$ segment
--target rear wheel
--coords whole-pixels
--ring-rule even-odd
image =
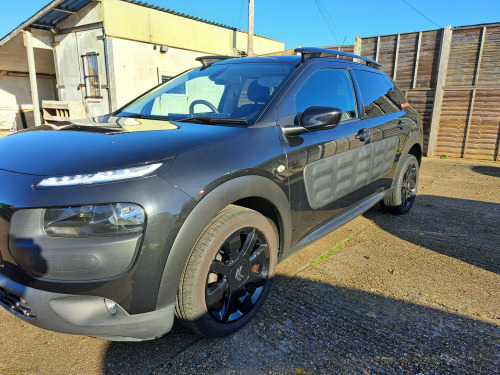
[[[405,159],[399,174],[395,176],[396,180],[396,187],[393,193],[381,202],[384,209],[393,214],[405,214],[409,212],[415,200],[418,185],[419,165],[415,155],[408,154]]]
[[[207,337],[223,337],[236,331],[249,322],[262,305],[271,287],[277,263],[278,240],[274,225],[267,218],[255,211],[249,209],[231,205],[224,209],[208,224],[191,253],[180,282],[176,308],[177,314],[190,328]]]

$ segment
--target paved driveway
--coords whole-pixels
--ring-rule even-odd
[[[4,311],[0,311],[0,373],[57,374],[167,374],[174,373],[197,374],[261,374],[404,373],[441,374],[448,373],[479,374],[500,374],[500,165],[459,160],[424,159],[418,199],[410,214],[405,216],[389,216],[376,207],[281,264],[272,294],[254,321],[232,337],[216,340],[202,339],[177,323],[171,333],[158,340],[140,343],[111,343],[90,338],[46,332],[26,324]]]

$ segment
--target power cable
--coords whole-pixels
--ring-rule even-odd
[[[318,6],[321,10],[322,15],[329,28],[330,29],[332,34],[337,41],[337,43],[338,43],[340,36],[339,34],[335,32],[334,28],[336,28],[333,22],[333,21],[327,12],[327,10],[322,0],[317,0],[317,4]]]
[[[327,7],[326,6],[323,1],[324,0],[319,0],[319,1],[322,5],[325,12],[330,22],[333,26],[335,29],[340,41],[342,38],[341,33],[334,22],[333,19],[330,14]]]
[[[242,0],[240,14],[238,26],[238,27],[241,31],[241,22],[243,11],[245,0]]]
[[[314,0],[319,11],[324,21],[331,33],[333,37],[337,42],[338,45],[339,43],[339,41],[337,37],[334,32],[333,28],[332,27],[329,23],[327,18],[323,10],[320,6],[318,2],[318,0]]]
[[[401,0],[415,11],[432,23],[438,27],[438,28],[442,28],[443,27],[439,25],[428,17],[421,12],[405,0]]]

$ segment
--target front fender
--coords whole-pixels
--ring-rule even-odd
[[[181,276],[190,254],[203,230],[214,217],[225,207],[241,199],[251,197],[258,197],[267,200],[275,209],[280,222],[280,246],[282,252],[290,248],[291,236],[291,218],[289,202],[284,192],[273,182],[265,177],[253,175],[254,176],[242,176],[226,182],[209,192],[191,211],[182,225],[175,239],[169,254],[161,279],[157,303],[157,310],[175,302]]]

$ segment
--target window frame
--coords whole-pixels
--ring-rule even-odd
[[[322,65],[324,66],[315,67],[304,76],[303,76],[301,81],[298,85],[294,85],[295,89],[291,96],[291,100],[295,108],[297,116],[300,112],[297,111],[296,100],[296,96],[308,81],[313,75],[321,70],[345,70],[350,81],[354,100],[357,113],[357,117],[341,120],[339,123],[339,125],[356,121],[363,119],[364,111],[363,113],[364,108],[362,103],[360,99],[360,93],[358,89],[357,83],[353,74],[349,66],[334,66]]]
[[[84,85],[81,85],[85,87],[85,95],[84,99],[98,100],[102,100],[103,98],[101,90],[100,74],[99,63],[98,58],[99,54],[96,50],[87,51],[81,55],[82,60]],[[88,60],[92,57],[95,58],[95,69],[97,74],[90,74],[90,61]],[[91,79],[94,78],[96,83],[95,82],[92,86]],[[96,90],[96,95],[92,95],[93,90]]]
[[[159,85],[161,85],[177,77],[180,74],[173,74],[165,72],[161,72],[161,71],[158,73],[159,77],[158,81]],[[188,89],[187,85],[184,82],[185,93],[181,94],[175,94],[171,93],[167,95],[178,96],[189,96]],[[164,77],[169,79],[163,81],[163,79]]]
[[[387,113],[382,114],[378,116],[370,117],[367,114],[365,110],[366,106],[364,102],[363,94],[361,91],[361,87],[357,78],[356,73],[357,71],[366,73],[375,74],[381,77],[389,86],[394,85],[394,88],[391,90],[396,90],[395,84],[387,75],[382,72],[378,71],[374,71],[367,69],[362,69],[355,66],[352,70],[356,71],[352,75],[353,81],[355,82],[358,93],[359,98],[362,105],[362,119],[373,119],[393,114],[401,111],[403,109],[397,105],[391,98],[387,97],[388,101],[397,109],[395,112]],[[388,96],[385,93],[384,96]]]

